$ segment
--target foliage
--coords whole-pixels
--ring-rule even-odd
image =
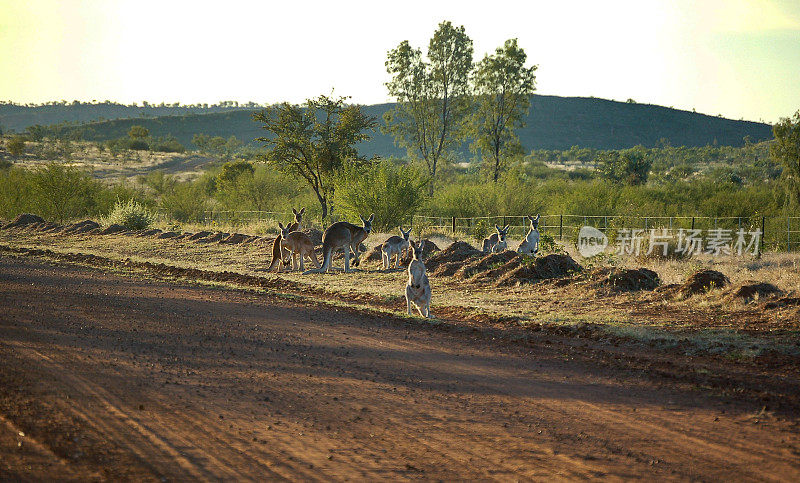
[[[150,149],[155,152],[178,153],[183,153],[187,149],[173,136],[168,136],[165,138],[161,138],[161,137],[153,139],[149,144]]]
[[[641,145],[636,147],[620,151],[612,151],[604,153],[599,159],[599,164],[598,169],[603,177],[612,181],[635,185],[646,183],[652,164],[652,160],[648,155],[646,150]]]
[[[440,23],[429,43],[427,55],[428,61],[423,61],[420,49],[412,48],[407,40],[388,53],[386,68],[392,79],[386,85],[390,95],[398,100],[396,106],[384,114],[385,126],[383,130],[393,136],[396,144],[406,148],[410,156],[418,157],[424,161],[430,178],[429,193],[432,194],[439,163],[465,135],[465,126],[470,109],[469,78],[473,63],[473,41],[466,35],[464,27],[455,27],[448,21]]]
[[[363,161],[363,157],[359,156],[356,145],[369,139],[369,135],[363,131],[375,129],[376,119],[364,114],[359,106],[345,104],[346,97],[334,98],[322,95],[315,99],[308,99],[303,107],[286,103],[271,106],[253,116],[254,121],[262,123],[261,127],[271,135],[257,139],[267,147],[267,151],[259,157],[270,165],[285,173],[305,180],[316,196],[321,208],[323,221],[328,217],[333,200],[335,175],[346,160]]]
[[[128,132],[128,136],[133,139],[143,139],[149,137],[150,133],[148,129],[143,126],[139,125],[135,125],[130,128]]]
[[[151,225],[155,220],[155,216],[144,206],[133,199],[129,199],[126,203],[118,199],[110,212],[103,220],[106,225],[117,224],[123,226],[129,230],[139,230],[144,229]]]
[[[796,201],[800,202],[800,110],[798,110],[792,118],[783,118],[773,126],[773,132],[775,139],[775,143],[770,146],[770,154],[775,161],[781,163],[785,169],[783,171],[787,189],[792,195]]]
[[[21,136],[12,136],[6,144],[6,148],[11,155],[16,157],[24,154],[25,150],[25,138]]]
[[[351,163],[343,168],[337,184],[337,199],[343,213],[350,219],[357,220],[359,215],[366,216],[371,213],[375,213],[374,227],[379,230],[393,229],[401,225],[410,225],[414,214],[422,204],[424,195],[423,191],[425,184],[418,170],[411,166],[397,166],[386,160],[363,165]]]
[[[230,159],[241,149],[243,144],[235,136],[231,136],[227,139],[220,136],[210,136],[203,133],[193,135],[192,141],[203,153],[219,157],[224,160]]]
[[[477,107],[471,123],[471,133],[474,139],[472,146],[473,151],[481,151],[485,162],[490,166],[493,181],[497,183],[502,167],[501,162],[508,158],[509,154],[520,154],[522,149],[514,130],[525,125],[523,116],[527,113],[530,103],[530,97],[535,89],[535,73],[537,66],[528,68],[524,67],[527,57],[523,49],[517,46],[517,39],[511,39],[506,41],[503,47],[496,49],[495,54],[485,56],[483,60],[477,64],[473,78]]]
[[[217,177],[218,185],[223,185],[236,183],[239,178],[243,175],[248,175],[252,176],[254,172],[254,168],[251,162],[239,161],[228,162],[223,165],[220,173]]]

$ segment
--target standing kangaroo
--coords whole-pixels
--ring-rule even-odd
[[[411,243],[411,248],[413,252],[413,257],[408,267],[408,282],[405,289],[405,293],[408,315],[412,315],[412,302],[416,307],[422,317],[431,318],[430,311],[431,288],[424,263],[420,259],[422,255],[424,244],[424,240],[418,244]]]
[[[325,230],[322,237],[323,249],[323,265],[318,269],[305,271],[304,274],[313,273],[322,273],[326,272],[331,268],[331,264],[334,253],[339,248],[344,248],[344,272],[350,272],[350,258],[351,250],[355,258],[352,266],[359,266],[359,246],[371,231],[374,218],[374,213],[366,220],[360,214],[359,216],[364,226],[358,226],[348,222],[338,222],[333,224]]]
[[[281,272],[281,266],[288,264],[288,257],[291,256],[291,252],[283,247],[282,241],[284,237],[279,233],[275,240],[273,242],[272,252],[273,258],[267,270],[270,272],[280,259],[281,264],[277,270]],[[302,217],[306,208],[302,208],[299,212],[292,208],[292,211],[294,215],[294,222],[288,226],[288,233],[302,230],[301,229]],[[282,225],[279,223],[281,227],[281,233],[283,230]]]
[[[299,256],[299,269],[304,271],[304,258],[309,256],[316,268],[321,268],[317,259],[314,250],[314,246],[309,236],[303,232],[297,231],[290,231],[291,225],[285,227],[279,223],[281,231],[281,244],[282,248],[291,254],[292,264],[292,270],[297,270],[297,256]],[[280,258],[279,267],[278,271],[281,271],[281,266],[285,262]]]
[[[495,224],[496,232],[489,237],[483,240],[482,252],[489,253],[501,252],[507,249],[506,235],[507,235],[510,225],[506,225],[503,229],[496,225]]]
[[[395,268],[399,268],[399,263],[402,251],[409,248],[409,239],[412,229],[405,231],[402,227],[398,227],[402,236],[393,235],[381,245],[383,268],[384,270],[390,268],[392,256],[395,256]]]
[[[521,254],[530,255],[536,255],[538,251],[539,247],[540,235],[538,229],[540,215],[538,213],[535,219],[531,216],[526,216],[530,223],[530,228],[524,240],[520,244],[517,251]]]

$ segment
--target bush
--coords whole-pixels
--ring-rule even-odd
[[[144,229],[151,225],[155,220],[155,216],[146,208],[131,198],[126,203],[118,199],[114,207],[103,222],[108,225],[115,224],[121,225],[130,230],[139,230]]]
[[[361,166],[350,164],[343,169],[336,187],[336,201],[345,215],[352,220],[358,220],[358,216],[368,216],[371,212],[376,215],[372,226],[377,230],[387,230],[402,225],[409,225],[423,201],[425,184],[417,169],[407,165],[397,166],[387,161],[380,161]]]
[[[14,136],[6,143],[6,148],[11,155],[16,157],[21,155],[25,153],[25,141],[24,137],[20,136]]]

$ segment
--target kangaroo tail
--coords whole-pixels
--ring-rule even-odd
[[[271,271],[276,264],[282,257],[281,248],[281,244],[282,238],[281,234],[278,234],[273,243],[272,255],[273,255],[272,261],[270,265],[267,270]]]
[[[327,243],[328,242],[323,242],[323,262],[322,266],[315,269],[310,269],[302,273],[304,274],[319,273],[324,273],[330,268],[333,251],[333,246]],[[313,258],[316,263],[316,257],[314,254]]]

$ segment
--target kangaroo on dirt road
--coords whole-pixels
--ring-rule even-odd
[[[297,258],[299,255],[299,269],[304,271],[304,258],[307,257],[311,259],[315,267],[319,268],[320,266],[315,254],[313,243],[308,235],[299,231],[294,231],[290,232],[291,225],[284,227],[279,223],[281,231],[281,244],[282,248],[290,253],[292,261],[292,270],[297,270]],[[279,266],[278,271],[280,272],[285,263],[283,259],[279,258]]]
[[[334,253],[339,248],[344,248],[344,272],[350,272],[350,252],[352,252],[355,258],[352,266],[359,266],[359,246],[371,231],[374,218],[374,212],[368,219],[364,219],[360,214],[359,216],[364,226],[358,226],[348,222],[338,222],[333,224],[325,230],[322,237],[323,249],[323,263],[321,268],[305,271],[304,274],[313,273],[325,273],[331,268],[331,264]]]
[[[411,243],[411,248],[413,252],[413,257],[408,267],[409,278],[405,290],[405,295],[407,302],[408,315],[412,315],[412,303],[416,307],[422,317],[431,318],[430,309],[431,289],[425,266],[421,260],[424,244],[424,240],[418,244]]]
[[[409,248],[409,238],[412,230],[411,228],[407,231],[403,230],[402,226],[399,228],[401,236],[394,235],[388,239],[381,245],[383,269],[390,269],[392,256],[395,256],[395,268],[399,268],[399,263],[402,251]]]

